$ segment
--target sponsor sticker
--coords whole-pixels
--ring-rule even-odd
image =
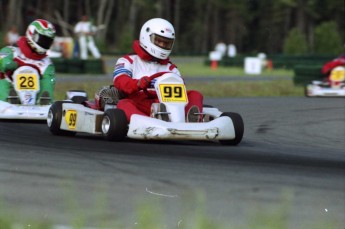
[[[124,68],[124,63],[120,63],[115,65],[115,70],[119,70],[118,69]]]
[[[67,110],[65,115],[65,119],[68,127],[70,129],[74,129],[76,128],[77,118],[77,111],[75,110]]]

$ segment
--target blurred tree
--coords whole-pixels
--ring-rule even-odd
[[[244,0],[190,0],[186,1],[178,0],[101,0],[97,1],[87,0],[0,0],[0,17],[4,23],[0,24],[0,31],[5,32],[11,24],[17,25],[20,33],[24,34],[27,25],[33,20],[39,18],[44,18],[54,23],[57,27],[58,35],[72,35],[74,26],[82,15],[86,14],[93,19],[96,25],[105,24],[105,29],[101,30],[97,36],[98,42],[103,43],[107,51],[118,51],[127,50],[127,46],[122,47],[124,40],[138,39],[140,29],[144,22],[153,17],[162,17],[172,22],[175,27],[177,38],[174,49],[174,53],[206,53],[212,50],[217,42],[221,40],[228,44],[235,44],[239,53],[246,53],[265,52],[269,54],[281,53],[284,49],[284,43],[291,29],[297,27],[304,37],[311,51],[316,46],[315,28],[327,21],[334,21],[341,35],[341,42],[345,43],[345,22],[344,18],[345,12],[344,1],[336,0]]]
[[[5,10],[6,11],[2,11],[1,14],[5,13],[5,18],[4,23],[5,21],[5,28],[3,29],[7,30],[12,26],[14,25],[17,26],[18,30],[21,31],[24,29],[21,22],[23,21],[22,15],[20,12],[20,10],[23,4],[23,0],[10,0],[8,4]]]
[[[287,37],[284,42],[284,50],[283,48],[284,54],[298,55],[302,54],[306,54],[308,49],[307,46],[306,39],[304,35],[300,30],[298,27],[291,29]]]
[[[315,36],[314,53],[319,54],[332,54],[337,55],[342,52],[343,52],[343,43],[342,45],[340,34],[338,33],[338,29],[336,24],[333,20],[329,22],[324,22],[315,28]]]
[[[106,35],[109,28],[109,24],[111,17],[114,5],[114,1],[112,0],[101,0],[99,6],[97,13],[97,17],[96,22],[97,26],[103,25],[105,27],[100,30],[99,31],[96,37],[98,41],[105,41],[106,39]]]

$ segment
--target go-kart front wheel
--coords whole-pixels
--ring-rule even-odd
[[[69,131],[63,130],[60,129],[62,118],[62,104],[64,103],[68,103],[70,102],[62,101],[55,101],[51,106],[48,112],[47,120],[47,124],[50,131],[53,135],[57,135],[72,136],[76,134],[76,132]]]
[[[230,140],[219,140],[220,143],[224,145],[238,145],[241,141],[243,137],[244,131],[244,123],[242,117],[237,113],[229,112],[225,112],[220,115],[229,117],[232,121],[234,126],[235,136],[235,138]]]
[[[128,124],[126,116],[123,110],[119,109],[109,109],[105,111],[102,122],[102,133],[105,139],[109,140],[110,141],[120,141],[124,139],[127,135],[128,129]]]

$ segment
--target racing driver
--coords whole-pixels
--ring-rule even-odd
[[[42,19],[38,19],[30,23],[27,28],[25,36],[20,37],[16,44],[13,46],[6,46],[0,50],[0,100],[5,101],[9,100],[10,103],[19,103],[18,95],[11,86],[12,74],[16,69],[22,66],[30,66],[36,69],[40,74],[40,91],[37,97],[40,101],[40,105],[46,105],[52,102],[55,83],[55,68],[51,60],[47,55],[47,52],[54,40],[56,32],[55,28],[52,23]]]
[[[172,51],[175,39],[175,31],[173,25],[165,19],[158,18],[154,18],[147,21],[141,28],[139,40],[135,40],[132,45],[134,53],[126,55],[118,59],[115,66],[113,79],[114,87],[124,94],[124,98],[118,102],[117,107],[125,112],[128,122],[132,114],[138,114],[147,116],[151,115],[151,105],[158,104],[159,113],[166,113],[166,109],[164,104],[159,104],[157,98],[153,98],[143,91],[150,87],[155,82],[148,77],[159,72],[169,72],[181,75],[176,66],[170,61],[169,56]],[[187,122],[196,122],[200,121],[200,114],[202,111],[203,101],[203,97],[200,92],[193,90],[187,90],[187,96],[189,101],[185,108]],[[160,117],[163,120],[168,121],[167,114]]]

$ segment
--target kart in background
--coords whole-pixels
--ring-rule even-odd
[[[305,96],[308,97],[345,97],[345,67],[339,66],[332,70],[328,78],[328,80],[324,81],[312,81],[312,83],[305,86]]]
[[[120,141],[127,137],[132,139],[151,140],[207,140],[214,141],[216,140],[225,145],[236,145],[240,143],[242,139],[244,130],[244,126],[242,118],[238,113],[228,112],[221,112],[219,109],[209,106],[204,105],[202,113],[197,113],[201,118],[202,122],[186,122],[185,107],[188,102],[186,88],[182,78],[176,74],[170,73],[162,73],[151,76],[151,79],[157,78],[154,85],[154,93],[158,98],[160,103],[154,103],[151,109],[151,116],[145,116],[136,114],[132,115],[129,124],[124,111],[116,107],[117,102],[121,97],[116,89],[111,86],[102,88],[96,95],[95,102],[87,101],[87,99],[79,96],[72,98],[72,101],[57,101],[53,103],[49,110],[47,124],[52,134],[57,135],[74,135],[77,133],[86,133],[98,135],[103,135],[105,139],[115,141]],[[164,103],[165,110],[163,111],[158,108]],[[152,91],[146,91],[152,95]]]
[[[49,105],[50,98],[46,98],[42,97],[38,99],[37,97],[40,91],[40,76],[38,72],[35,68],[28,66],[22,66],[16,69],[12,75],[12,82],[11,80],[12,88],[10,94],[8,97],[7,102],[3,101],[0,101],[0,119],[16,119],[39,120],[46,120],[50,104]]]

